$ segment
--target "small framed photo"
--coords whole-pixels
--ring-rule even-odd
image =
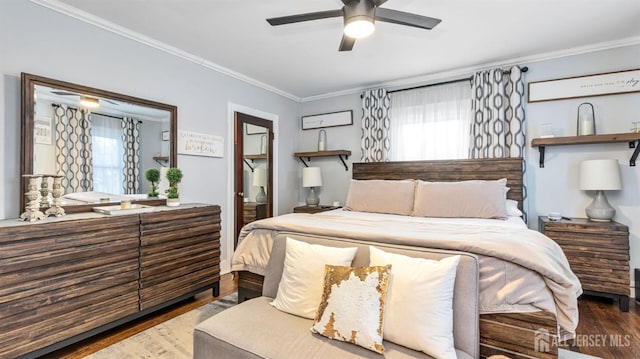
[[[168,131],[162,131],[162,141],[169,141],[170,139],[170,132]]]
[[[341,126],[352,125],[353,123],[352,109],[347,111],[343,111],[316,115],[302,116],[301,120],[301,124],[302,130],[316,129],[320,128]]]
[[[36,116],[34,123],[34,133],[35,143],[40,144],[52,145],[52,137],[51,118]]]

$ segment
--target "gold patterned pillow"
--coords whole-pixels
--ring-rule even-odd
[[[368,267],[352,267],[325,265],[325,275],[322,299],[318,308],[311,331],[332,339],[343,341],[355,344],[378,353],[384,353],[383,338],[383,323],[385,302],[390,273],[391,265]]]

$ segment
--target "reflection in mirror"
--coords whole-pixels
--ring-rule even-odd
[[[63,206],[78,205],[93,205],[100,202],[117,202],[124,199],[142,200],[150,190],[150,185],[144,176],[145,169],[176,166],[175,141],[176,107],[118,94],[23,73],[23,174],[33,173],[50,175],[57,174],[65,176],[62,181],[64,191]]]
[[[268,184],[268,161],[267,128],[249,124],[245,124],[244,139],[243,141],[244,147],[243,151],[245,160],[244,173],[244,202],[247,203],[265,204],[267,202]]]

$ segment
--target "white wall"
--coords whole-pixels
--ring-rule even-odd
[[[201,132],[225,137],[225,141],[234,141],[228,135],[228,106],[230,102],[278,115],[280,132],[275,135],[297,133],[298,103],[270,92],[155,49],[23,0],[3,0],[0,15],[0,68],[2,85],[0,91],[0,218],[16,218],[19,214],[20,142],[20,72],[27,72],[178,106],[178,129]],[[181,201],[186,202],[202,202],[222,205],[222,239],[229,238],[233,221],[228,210],[227,191],[228,185],[227,158],[216,158],[178,155],[178,165],[185,174],[180,187]],[[283,135],[279,150],[283,155],[278,164],[279,188],[280,193],[278,207],[289,210],[298,202],[297,193],[290,191],[297,186],[297,164],[290,154],[296,149],[295,141],[286,141]],[[229,252],[227,242],[222,243],[223,259],[228,259]]]
[[[352,163],[360,161],[361,155],[360,144],[362,112],[360,94],[353,94],[345,96],[335,97],[322,100],[301,103],[300,116],[320,114],[348,110],[353,110],[353,125],[345,126],[324,128],[327,134],[326,150],[350,150],[352,154],[347,160],[348,170],[344,168],[338,157],[316,157],[307,162],[310,166],[321,167],[323,186],[316,191],[320,199],[320,204],[329,205],[336,201],[344,204],[352,171]],[[302,130],[298,119],[298,146],[296,152],[317,151],[319,129],[309,130]],[[298,160],[298,176],[300,185],[298,187],[298,201],[303,205],[308,194],[308,188],[301,188],[302,169],[304,165]]]
[[[528,146],[526,154],[528,163],[526,170],[528,188],[530,228],[537,229],[537,216],[545,215],[551,211],[560,211],[564,216],[585,217],[584,209],[590,202],[593,194],[578,190],[578,167],[581,160],[605,158],[619,159],[624,190],[607,192],[610,203],[617,209],[615,220],[630,226],[631,269],[640,267],[640,161],[637,167],[629,167],[629,159],[632,153],[627,143],[612,144],[560,146],[548,147],[546,152],[545,168],[538,168],[538,150]],[[558,135],[575,135],[577,108],[581,102],[590,102],[595,106],[596,125],[598,134],[629,132],[632,122],[640,120],[640,93],[626,94],[526,104],[527,142],[539,135],[541,123],[552,123]],[[640,45],[608,50],[527,64],[529,70],[525,75],[525,81],[535,81],[638,68],[640,61]],[[352,149],[358,163],[360,152],[360,127],[362,113],[359,95],[347,95],[338,97],[303,103],[300,110],[303,115],[350,109],[354,110],[354,126],[327,129],[331,149]],[[340,169],[333,159],[314,161],[314,165],[319,163],[323,174],[322,202],[326,203],[334,197],[344,201],[351,173]],[[317,131],[299,131],[300,140],[298,144],[299,150],[313,150],[316,145]],[[307,192],[301,192],[299,199],[303,202]]]

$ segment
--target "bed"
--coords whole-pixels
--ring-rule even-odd
[[[514,358],[557,358],[557,344],[574,336],[578,319],[577,298],[581,293],[580,283],[572,272],[560,247],[542,234],[528,229],[521,218],[509,217],[505,220],[458,218],[434,218],[337,210],[315,214],[290,214],[251,223],[242,229],[231,269],[239,273],[239,299],[244,300],[261,294],[263,269],[268,262],[270,249],[275,238],[285,234],[389,243],[434,248],[459,250],[476,254],[480,259],[480,314],[481,356],[501,354]],[[522,210],[523,192],[522,158],[508,159],[363,163],[354,164],[353,180],[403,180],[407,179],[443,182],[474,180],[491,181],[506,177],[508,191],[506,196]]]

